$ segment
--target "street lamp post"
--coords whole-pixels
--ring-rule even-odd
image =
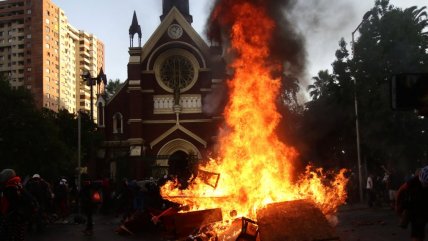
[[[356,79],[354,76],[354,99],[355,117],[356,137],[357,153],[358,169],[359,191],[359,196],[361,203],[363,200],[363,187],[362,170],[361,157],[360,142],[359,125],[358,106],[357,85]],[[363,17],[362,21],[360,23],[357,27],[352,33],[352,48],[353,56],[355,53],[355,43],[354,36],[355,34],[366,20],[369,18],[372,13],[371,11],[368,11]]]
[[[94,120],[93,111],[93,86],[95,85],[99,86],[101,82],[104,83],[104,87],[107,83],[106,76],[103,71],[103,68],[101,68],[99,73],[98,76],[94,77],[92,77],[89,71],[85,71],[87,72],[83,74],[82,77],[88,86],[90,86],[90,117],[92,121]],[[97,95],[100,94],[100,90],[101,89],[97,88]]]
[[[81,188],[81,114],[78,110],[77,114],[78,120],[78,147],[77,162],[78,168],[77,166],[78,171],[77,176],[77,185],[78,191],[80,194]],[[78,215],[82,214],[81,213],[80,201],[78,201]]]

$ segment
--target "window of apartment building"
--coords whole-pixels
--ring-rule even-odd
[[[51,94],[47,93],[47,98],[50,99],[50,95]]]
[[[31,72],[32,70],[32,68],[30,66],[28,69],[27,67],[27,72]]]
[[[50,36],[48,35],[46,35],[46,40],[50,40]]]
[[[48,65],[50,65],[50,60],[47,60],[46,63]]]
[[[28,9],[27,12],[27,14],[31,14],[31,9]]]
[[[45,45],[48,50],[50,47],[50,46],[51,45],[47,44]]]
[[[50,32],[50,28],[48,27],[46,27],[46,32],[49,33]]]
[[[50,73],[50,69],[48,67],[46,70],[46,73]]]
[[[31,34],[28,34],[27,37],[27,39],[31,39],[32,38]]]
[[[50,20],[48,19],[46,19],[46,24],[49,24],[50,22]]]
[[[8,42],[11,43],[12,41],[11,37],[10,39],[9,37]]]
[[[50,11],[47,11],[47,15],[50,16]]]

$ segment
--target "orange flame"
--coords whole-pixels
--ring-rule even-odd
[[[305,173],[295,183],[292,178],[293,168],[293,162],[298,154],[296,150],[283,144],[274,132],[281,118],[275,105],[280,89],[280,79],[271,78],[271,72],[281,70],[281,63],[273,64],[269,57],[269,50],[268,45],[276,24],[268,16],[265,9],[247,2],[236,1],[229,1],[229,6],[215,10],[213,18],[221,24],[231,26],[231,49],[237,56],[230,66],[234,69],[234,78],[228,82],[230,97],[224,113],[228,129],[222,129],[219,139],[220,153],[217,159],[211,159],[202,169],[212,172],[220,173],[220,178],[216,189],[205,184],[206,180],[200,177],[196,178],[193,184],[187,190],[178,190],[172,182],[162,187],[161,193],[164,198],[190,206],[192,210],[197,210],[222,207],[225,219],[233,209],[240,216],[245,216],[255,219],[257,210],[269,203],[299,199],[312,199],[325,214],[334,213],[339,205],[345,202],[346,196],[345,187],[347,182],[344,169],[332,178],[326,178],[330,173],[324,173],[322,169],[307,168]],[[219,16],[226,11],[226,16]]]

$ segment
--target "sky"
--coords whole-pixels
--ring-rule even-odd
[[[142,30],[142,46],[160,24],[159,17],[162,13],[162,0],[51,0],[57,5],[64,10],[70,24],[75,27],[94,34],[105,43],[105,63],[104,70],[107,75],[108,79],[119,79],[123,82],[127,77],[127,71],[129,40],[128,30],[131,22],[134,9]],[[331,64],[335,58],[334,54],[338,47],[339,40],[344,37],[346,42],[351,43],[351,34],[362,20],[363,15],[374,6],[375,0],[298,0],[291,16],[292,20],[298,30],[305,38],[307,57],[306,73],[301,83],[310,83],[311,77],[317,75],[319,70],[331,69]],[[193,17],[193,26],[200,35],[205,38],[204,31],[207,18],[211,10],[214,0],[190,0],[190,12]],[[428,0],[389,0],[392,5],[402,8],[413,6],[423,7],[428,5]]]

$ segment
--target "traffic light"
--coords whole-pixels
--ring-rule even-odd
[[[393,76],[391,81],[392,101],[392,110],[418,110],[422,115],[428,114],[428,73],[408,73],[406,74],[398,74]]]

